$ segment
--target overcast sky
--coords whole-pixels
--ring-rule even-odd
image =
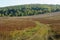
[[[0,0],[0,7],[10,6],[15,5],[27,4],[60,4],[60,0]]]

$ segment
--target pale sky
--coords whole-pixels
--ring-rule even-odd
[[[29,4],[60,4],[60,0],[0,0],[0,7],[11,6],[16,5]]]

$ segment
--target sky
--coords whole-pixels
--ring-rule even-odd
[[[60,4],[60,0],[0,0],[0,7],[11,6],[15,5],[19,5],[30,4]]]

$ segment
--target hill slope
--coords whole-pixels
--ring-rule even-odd
[[[60,5],[54,5],[42,4],[29,4],[27,5],[20,5],[7,7],[0,8],[0,16],[12,16],[10,17],[15,16],[28,16],[35,15],[48,13],[52,12],[56,12],[60,11]]]

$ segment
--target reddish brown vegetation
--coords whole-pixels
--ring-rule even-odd
[[[60,34],[60,20],[56,20],[46,19],[42,19],[36,18],[38,19],[33,19],[39,21],[40,23],[49,24],[50,24],[50,26],[55,33],[56,31],[56,34]]]
[[[0,20],[0,31],[10,31],[17,30],[21,30],[25,28],[31,28],[36,26],[36,25],[33,21],[25,19],[20,19],[16,20],[10,19],[12,20],[8,19],[10,20],[5,19],[7,20]]]
[[[23,19],[25,18],[21,18],[19,19],[15,19],[3,20],[4,19],[0,20],[1,21],[0,24],[0,31],[7,31],[7,30],[11,31],[17,29],[15,30],[20,30],[25,28],[29,28],[37,26],[36,25],[34,22],[35,21],[39,21],[40,23],[49,24],[50,24],[50,26],[52,29],[54,31],[59,34],[60,34],[60,20],[56,20],[48,19],[34,18],[27,18]]]

